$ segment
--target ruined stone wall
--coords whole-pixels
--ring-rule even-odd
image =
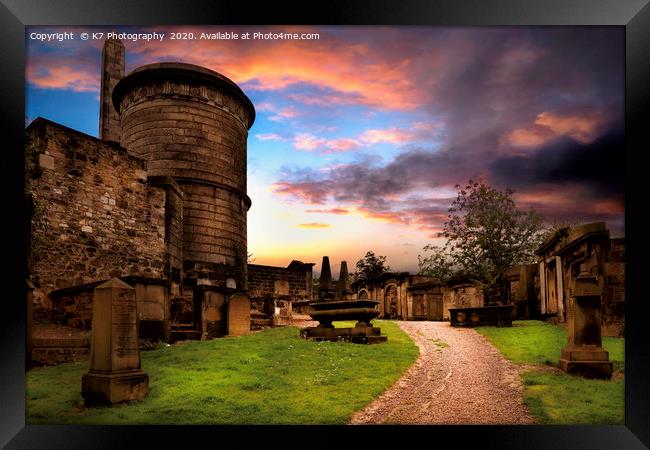
[[[609,239],[609,232],[603,221],[559,230],[554,236],[550,237],[536,253],[540,259],[540,265],[545,271],[540,274],[541,312],[554,314],[550,320],[561,323],[566,322],[568,314],[573,307],[574,295],[573,288],[576,279],[582,270],[598,278],[598,284],[602,286],[601,313],[604,334],[621,336],[624,332],[625,274],[625,261],[624,238]],[[557,303],[548,300],[556,290],[563,295]],[[558,270],[559,266],[561,287],[549,282],[555,282],[556,273],[549,269]],[[546,296],[547,304],[543,303]]]
[[[294,300],[311,300],[311,281],[312,271],[291,270],[287,268],[252,264],[248,264],[248,276],[249,296],[252,298],[261,298],[266,296],[276,294],[276,289],[275,282],[279,280],[284,280],[288,282],[288,295]]]
[[[36,288],[34,292],[35,304],[48,309],[52,306],[46,295],[52,290],[107,279],[115,276],[136,275],[157,278],[162,278],[165,252],[165,211],[166,195],[164,189],[148,185],[142,160],[129,155],[119,146],[102,142],[92,137],[38,117],[26,130],[32,141],[27,151],[27,159],[37,162],[26,175],[26,187],[32,194],[37,207],[31,224],[40,223],[38,230],[32,230],[31,276]]]
[[[624,336],[625,312],[625,242],[624,238],[612,238],[610,241],[610,247],[606,255],[606,259],[604,265],[605,287],[603,291],[604,306],[602,312],[603,320],[607,328],[604,333]]]

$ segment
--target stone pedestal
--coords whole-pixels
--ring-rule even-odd
[[[351,300],[323,301],[311,304],[312,309],[310,313],[312,319],[319,321],[319,326],[305,328],[300,332],[300,337],[316,340],[343,341],[366,344],[378,343],[387,341],[387,336],[381,336],[381,328],[373,327],[371,322],[379,313],[377,307],[378,301],[364,299],[362,300]],[[354,328],[335,328],[331,323],[338,320],[357,320]]]
[[[227,312],[227,320],[228,336],[237,336],[249,334],[251,321],[250,316],[250,301],[247,295],[243,294],[234,294],[228,299]]]
[[[137,309],[135,289],[117,278],[113,278],[95,288],[93,299],[91,356],[90,371],[82,377],[82,394],[86,406],[92,406],[117,403],[145,398],[148,393],[148,375],[142,371],[138,344]]]
[[[346,296],[351,293],[346,261],[342,261],[340,274],[336,289],[332,289],[331,273],[329,263],[329,258],[325,256],[322,263],[319,291],[319,301],[310,304],[310,317],[319,322],[318,326],[305,328],[300,331],[300,337],[320,341],[342,341],[366,344],[378,343],[387,341],[387,336],[381,336],[381,329],[372,326],[371,320],[379,316],[378,301],[367,299],[351,299]],[[351,328],[334,328],[332,321],[357,320],[355,326]]]
[[[587,273],[581,273],[574,282],[574,295],[567,314],[568,334],[568,343],[562,351],[559,362],[560,368],[568,373],[576,374],[589,378],[611,378],[613,370],[613,363],[608,360],[608,352],[602,348],[600,307],[602,288],[599,284],[597,278]]]

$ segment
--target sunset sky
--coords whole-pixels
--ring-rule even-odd
[[[208,32],[225,31],[320,33],[319,40],[264,40],[126,41],[126,73],[143,64],[175,60],[208,67],[236,81],[255,105],[257,116],[248,138],[248,193],[253,203],[248,215],[248,246],[255,263],[285,266],[293,259],[316,263],[319,271],[322,255],[329,255],[335,278],[342,259],[351,267],[369,250],[386,257],[393,270],[416,272],[418,255],[426,243],[441,243],[436,236],[456,195],[455,185],[479,178],[497,187],[514,189],[516,203],[523,208],[533,207],[549,221],[587,222],[605,220],[613,236],[624,235],[624,27],[447,28],[393,27],[200,27],[109,27],[27,28],[27,86],[26,125],[38,115],[97,137],[98,132],[101,41],[83,40],[42,42],[28,39],[31,32],[71,31],[76,33],[106,31]]]

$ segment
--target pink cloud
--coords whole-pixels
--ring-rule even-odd
[[[269,117],[269,120],[279,121],[296,117],[298,114],[294,108],[292,107],[287,107],[279,110],[273,115]]]
[[[332,208],[330,209],[310,209],[306,210],[306,212],[311,213],[322,213],[331,214],[342,215],[349,214],[349,210],[342,208]]]
[[[404,144],[408,142],[412,142],[431,134],[430,133],[435,127],[419,123],[417,128],[417,132],[392,127],[387,129],[372,129],[366,130],[357,136],[350,138],[340,138],[330,139],[316,136],[310,133],[300,133],[294,137],[293,146],[299,150],[312,151],[322,149],[325,153],[342,152],[358,149],[364,146],[382,143],[397,144]]]
[[[95,67],[86,67],[83,65],[73,65],[55,64],[46,57],[47,64],[42,58],[35,58],[35,60],[29,62],[26,69],[26,73],[27,81],[36,87],[43,89],[62,89],[71,90],[77,92],[98,92],[100,84],[99,73]]]
[[[327,143],[327,139],[317,137],[311,134],[307,133],[300,133],[294,137],[293,145],[295,149],[301,150],[312,151],[318,148],[323,146]]]
[[[367,130],[360,135],[359,138],[362,142],[369,144],[384,143],[389,143],[398,144],[413,140],[415,139],[415,135],[411,132],[393,127],[388,129],[375,129]]]
[[[204,40],[151,42],[146,45],[128,45],[127,52],[137,53],[139,64],[167,60],[181,60],[210,68],[224,74],[245,88],[269,91],[281,90],[295,83],[305,83],[336,92],[333,96],[307,98],[298,96],[294,100],[310,104],[340,104],[347,103],[362,104],[384,109],[414,109],[425,101],[420,92],[420,87],[410,74],[412,61],[397,53],[389,56],[378,47],[370,48],[364,43],[355,43],[350,37],[342,38],[335,33],[312,27],[282,27],[282,31],[297,32],[320,32],[325,39],[305,41],[223,40],[217,42]],[[426,61],[426,65],[436,66],[439,61],[434,51]],[[198,31],[193,27],[173,27],[174,31]],[[242,28],[238,31],[250,31],[250,28]],[[265,31],[260,27],[256,27],[255,31]]]
[[[361,145],[357,140],[348,138],[334,139],[328,139],[316,136],[309,133],[300,133],[294,137],[293,146],[299,150],[312,151],[322,149],[326,152],[340,152],[352,150],[357,148]]]
[[[312,229],[328,228],[332,226],[330,224],[320,223],[306,223],[304,224],[297,225],[301,228]]]
[[[262,141],[275,140],[282,141],[286,139],[276,133],[263,133],[261,134],[256,134],[255,136],[258,140]]]
[[[578,142],[585,144],[591,143],[597,138],[602,126],[605,122],[605,115],[600,111],[583,114],[567,114],[563,115],[549,112],[543,112],[539,114],[533,124],[527,127],[522,128],[518,128],[507,134],[505,138],[506,142],[517,147],[538,147],[557,137],[567,136]]]

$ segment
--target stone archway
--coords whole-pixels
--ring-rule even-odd
[[[369,294],[367,290],[365,289],[361,289],[358,293],[358,299],[369,299]]]

